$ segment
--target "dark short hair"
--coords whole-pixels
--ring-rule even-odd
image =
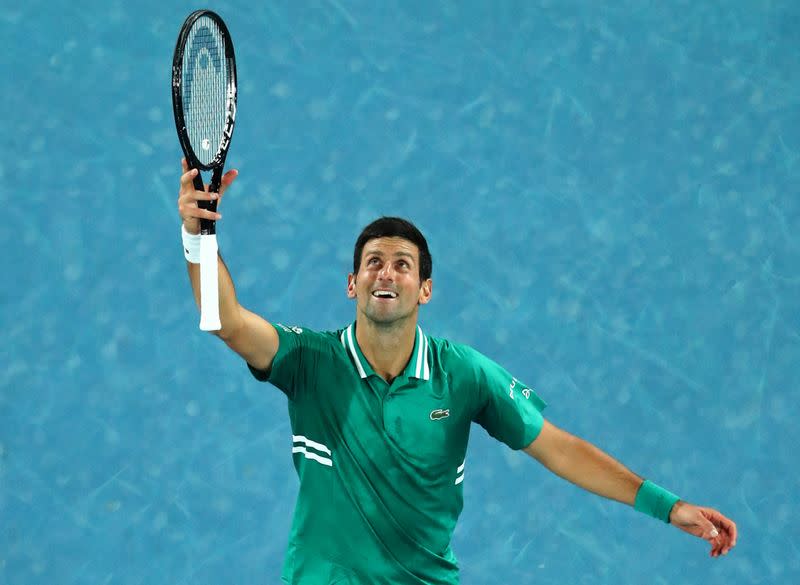
[[[420,264],[419,269],[420,280],[423,281],[431,278],[432,270],[432,258],[425,238],[418,228],[411,222],[401,218],[384,216],[372,222],[363,229],[356,242],[354,251],[353,268],[355,275],[359,271],[364,247],[369,240],[386,237],[397,237],[402,238],[416,245],[419,251]]]

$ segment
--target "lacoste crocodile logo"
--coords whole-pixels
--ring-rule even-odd
[[[450,415],[449,409],[438,409],[431,411],[430,416],[430,420],[438,420],[446,418]]]

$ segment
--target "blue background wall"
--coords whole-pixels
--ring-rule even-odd
[[[241,174],[222,206],[219,240],[244,305],[274,320],[322,329],[340,327],[354,316],[344,292],[354,238],[365,223],[382,213],[409,216],[427,232],[434,256],[434,300],[421,313],[427,333],[472,344],[528,382],[550,403],[548,417],[691,501],[720,508],[740,524],[740,545],[729,557],[711,561],[704,543],[626,508],[582,492],[475,430],[469,451],[465,510],[454,538],[464,584],[511,583],[788,583],[800,581],[797,456],[800,341],[799,60],[800,5],[792,0],[716,2],[380,2],[333,0],[314,2],[212,2],[233,31],[241,83],[237,127],[228,164]],[[176,201],[180,157],[169,97],[170,63],[178,28],[195,3],[144,1],[30,2],[3,8],[1,202],[5,221],[0,240],[6,262],[0,289],[0,584],[277,583],[296,487],[284,397],[251,379],[240,360],[198,329],[179,243]]]

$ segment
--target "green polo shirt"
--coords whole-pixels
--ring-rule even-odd
[[[418,326],[413,352],[404,372],[389,384],[375,373],[356,343],[355,323],[343,330],[326,332],[276,325],[280,345],[270,372],[251,370],[257,379],[270,382],[288,395],[293,459],[300,485],[282,576],[284,582],[294,585],[457,585],[459,569],[449,541],[463,506],[463,487],[469,476],[465,458],[471,422],[481,424],[492,436],[516,450],[528,446],[542,429],[545,404],[532,390],[495,363],[470,347],[426,336]]]

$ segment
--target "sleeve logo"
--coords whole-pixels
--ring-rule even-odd
[[[515,397],[514,390],[518,383],[521,387],[522,385],[516,378],[512,378],[512,380],[509,386],[509,395],[512,400],[516,398]],[[531,394],[531,390],[527,387],[523,387],[521,392],[526,399],[529,399]]]
[[[295,326],[288,326],[278,323],[277,326],[284,330],[287,333],[303,334],[303,329],[299,327]]]

